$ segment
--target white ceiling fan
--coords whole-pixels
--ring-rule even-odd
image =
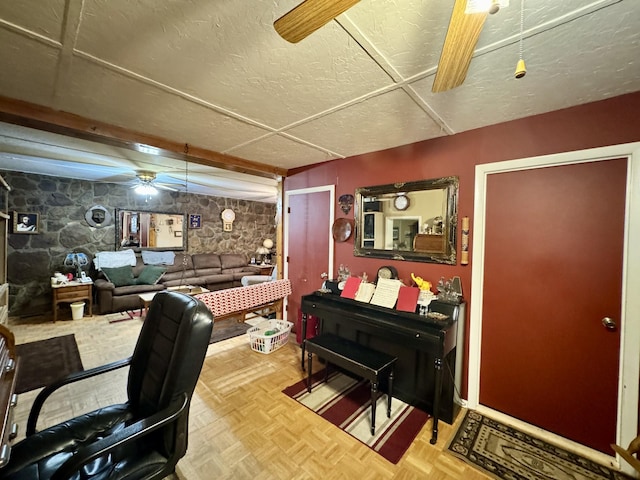
[[[156,182],[156,174],[155,172],[143,170],[144,171],[137,171],[136,175],[138,182],[131,187],[137,194],[149,196],[157,194],[159,189],[178,192],[180,190],[174,185]]]
[[[496,13],[500,7],[508,4],[508,0],[456,0],[453,9],[432,89],[434,93],[443,92],[461,85],[464,81],[480,34],[488,13]],[[274,28],[284,39],[292,43],[297,43],[360,1],[358,0],[305,0],[274,22]]]

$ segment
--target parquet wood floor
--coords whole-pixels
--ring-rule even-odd
[[[456,428],[441,421],[439,440],[435,446],[429,444],[431,421],[427,423],[400,462],[393,465],[347,434],[281,393],[284,388],[304,378],[299,366],[300,348],[292,341],[278,351],[266,355],[251,351],[245,335],[211,345],[193,398],[190,415],[189,450],[179,463],[173,479],[194,480],[229,479],[237,480],[342,479],[378,479],[485,480],[490,478],[443,451]],[[109,324],[104,317],[94,316],[75,321],[59,321],[54,324],[41,318],[25,319],[10,319],[9,326],[16,337],[16,343],[23,343],[71,333],[75,334],[84,367],[88,368],[129,356],[133,350],[141,324],[139,319]],[[125,395],[126,370],[109,374],[107,381],[91,381],[75,385],[54,395],[45,406],[38,429],[105,404],[124,401]],[[22,438],[29,409],[37,391],[20,394],[16,414]],[[463,418],[459,415],[456,425]]]

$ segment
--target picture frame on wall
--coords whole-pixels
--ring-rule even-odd
[[[34,213],[19,211],[13,211],[13,228],[12,233],[17,234],[39,234],[39,213]]]
[[[199,214],[190,214],[189,217],[189,228],[192,229],[196,229],[201,228],[201,215]]]

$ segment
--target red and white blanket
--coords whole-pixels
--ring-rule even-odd
[[[214,316],[214,318],[238,312],[239,313],[248,310],[280,300],[291,294],[291,285],[289,279],[282,279],[243,287],[239,287],[226,289],[195,295],[195,298],[199,299],[210,309]]]

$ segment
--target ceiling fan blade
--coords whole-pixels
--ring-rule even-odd
[[[175,186],[161,183],[152,183],[151,185],[159,189],[160,189],[177,192],[181,190]]]
[[[357,3],[360,0],[306,0],[275,21],[274,24],[275,29],[282,38],[292,43],[296,43],[303,39]]]
[[[467,0],[456,0],[439,62],[437,71],[432,88],[432,92],[436,93],[445,91],[460,86],[464,81],[480,34],[487,16],[487,12],[466,14],[465,12]]]

